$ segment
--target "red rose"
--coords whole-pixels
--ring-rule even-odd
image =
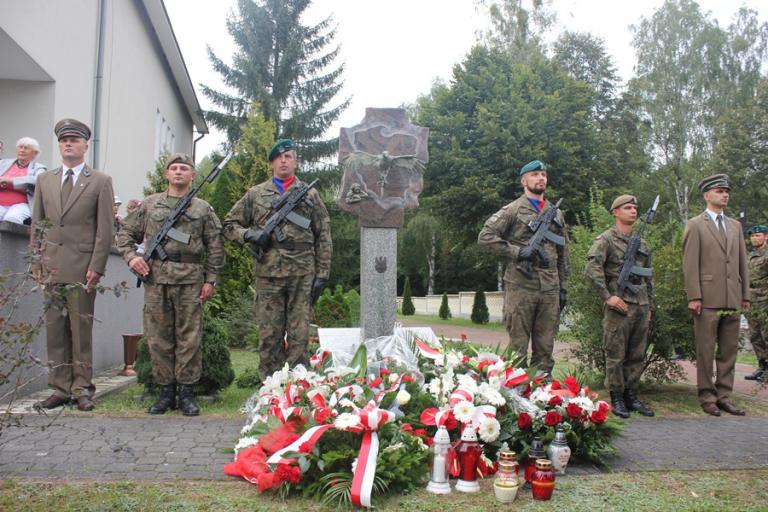
[[[560,423],[563,419],[561,415],[555,411],[548,411],[545,416],[544,421],[545,424],[551,427],[556,425]]]
[[[568,416],[573,419],[577,419],[581,417],[582,413],[581,407],[575,403],[569,403],[566,407],[566,412]]]
[[[568,376],[564,381],[564,383],[571,392],[575,395],[577,395],[581,389],[581,387],[574,376]]]
[[[605,412],[606,414],[611,411],[611,407],[607,402],[601,401],[598,406],[598,410]]]
[[[606,420],[607,416],[607,412],[606,412],[599,409],[595,411],[594,411],[590,417],[590,420],[596,425],[598,425],[602,423]]]
[[[390,370],[386,368],[382,368],[379,373],[381,377],[382,376],[387,376],[391,375],[391,371]]]
[[[551,384],[551,390],[561,390],[562,388],[562,387],[559,381],[555,380],[553,380]]]
[[[462,333],[461,332],[460,337],[461,341],[467,341],[467,339],[468,339],[466,334]]]
[[[409,374],[404,374],[401,379],[401,382],[406,383],[413,383],[414,381],[413,377]]]
[[[305,442],[300,444],[299,448],[299,452],[304,453],[311,453],[313,448],[311,444],[307,442]]]
[[[520,430],[525,430],[531,427],[533,421],[531,416],[525,412],[521,412],[518,417],[518,426]]]
[[[554,396],[549,400],[548,404],[551,406],[556,406],[561,405],[563,401],[561,397],[559,396]]]

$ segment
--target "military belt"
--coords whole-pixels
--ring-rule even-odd
[[[307,242],[296,242],[292,240],[284,240],[286,241],[276,243],[275,246],[281,249],[301,251],[302,250],[309,250],[314,248],[314,244]]]
[[[196,255],[186,254],[182,254],[178,252],[167,252],[167,261],[170,261],[178,263],[189,263],[198,264],[202,262],[201,256]],[[153,259],[161,260],[160,259],[156,252],[153,256]]]

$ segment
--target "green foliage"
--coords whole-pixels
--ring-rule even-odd
[[[153,194],[162,192],[166,190],[168,186],[168,182],[165,176],[165,167],[170,156],[170,152],[163,151],[158,158],[154,169],[148,172],[146,176],[148,181],[148,185],[143,187],[143,193],[145,197]]]
[[[487,305],[484,291],[480,290],[475,293],[471,315],[472,322],[476,324],[485,324],[489,322],[489,311]]]
[[[259,373],[258,368],[254,367],[250,367],[245,369],[241,374],[236,377],[235,381],[237,388],[248,389],[258,389],[262,384],[262,382]]]
[[[356,327],[360,326],[360,303],[361,299],[359,293],[354,289],[350,289],[346,294],[346,299],[349,306],[350,321],[352,327]]]
[[[225,327],[227,335],[227,345],[231,348],[244,348],[246,347],[257,348],[259,343],[259,330],[255,322],[253,312],[254,305],[253,303],[254,297],[252,289],[249,286],[249,291],[240,296],[238,300],[232,302],[227,310],[222,313],[221,317],[225,322]]]
[[[448,303],[448,298],[447,293],[444,292],[442,296],[441,303],[438,314],[441,319],[447,319],[452,317],[452,315]]]
[[[237,7],[227,21],[227,26],[236,46],[231,65],[227,64],[208,48],[208,55],[214,69],[231,91],[218,91],[203,84],[202,91],[219,110],[206,112],[207,120],[227,133],[230,144],[238,140],[247,114],[257,107],[266,120],[274,122],[273,138],[292,138],[300,145],[302,159],[313,163],[336,152],[336,139],[322,140],[323,135],[348,104],[349,99],[329,107],[342,88],[343,65],[331,68],[339,52],[339,47],[329,49],[333,43],[336,33],[330,16],[311,26],[303,23],[305,11],[311,2],[304,0],[286,0],[279,2],[260,0],[239,0]]]
[[[404,286],[403,290],[403,294],[401,310],[402,315],[409,316],[415,314],[415,307],[412,300],[411,291],[410,279],[406,277]]]
[[[204,308],[202,346],[202,375],[195,387],[197,393],[205,395],[213,395],[229,386],[233,381],[235,376],[230,357],[226,344],[227,335],[224,321],[210,315],[208,308]],[[140,340],[135,367],[138,382],[144,385],[147,390],[151,391],[157,387],[152,376],[150,355],[146,338],[144,337]]]
[[[654,306],[650,331],[648,336],[649,348],[646,357],[645,376],[657,380],[676,380],[682,377],[679,366],[668,360],[675,352],[691,357],[696,353],[684,289],[682,269],[681,244],[682,229],[674,222],[649,226],[643,236],[650,248],[652,255],[654,290]],[[599,189],[592,187],[588,214],[581,223],[573,228],[569,248],[571,262],[579,262],[578,268],[574,265],[569,284],[569,307],[575,321],[570,333],[579,343],[572,350],[582,372],[604,372],[604,356],[602,342],[603,303],[586,277],[583,271],[589,249],[597,236],[615,223],[605,205],[604,194]],[[641,214],[647,211],[641,206]]]
[[[326,288],[316,304],[314,310],[314,319],[316,324],[320,327],[351,327],[352,325],[349,302],[345,296],[341,285],[337,285],[333,293]]]

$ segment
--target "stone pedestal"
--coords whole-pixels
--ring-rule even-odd
[[[397,280],[397,229],[391,228],[379,228],[361,227],[361,267],[360,271],[361,305],[360,315],[362,334],[364,340],[392,334],[396,320]]]

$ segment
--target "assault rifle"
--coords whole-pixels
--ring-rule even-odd
[[[546,239],[559,246],[565,246],[565,238],[550,231],[550,226],[554,221],[557,225],[556,216],[563,199],[561,198],[557,203],[541,213],[536,220],[529,223],[530,230],[534,231],[534,235],[530,238],[527,244],[535,253],[539,261],[541,267],[545,268],[550,264],[541,246],[544,240]],[[530,280],[533,275],[533,262],[529,260],[519,262],[516,266],[517,270],[524,274]]]
[[[311,204],[311,200],[306,197],[310,190],[320,181],[316,179],[308,185],[302,183],[287,194],[284,195],[274,202],[272,206],[274,212],[267,220],[262,229],[268,238],[273,232],[278,243],[285,241],[286,237],[281,227],[286,220],[307,230],[310,226],[310,220],[292,211],[303,201]],[[261,262],[267,249],[257,246],[255,247],[246,245],[251,251],[254,257],[257,261]]]
[[[621,271],[619,275],[617,295],[619,298],[623,299],[627,290],[634,295],[638,294],[640,290],[638,286],[630,282],[631,276],[644,277],[652,277],[652,268],[636,266],[636,258],[640,248],[642,235],[646,225],[652,223],[660,199],[657,194],[655,201],[648,211],[644,219],[640,219],[643,223],[638,229],[634,231],[628,243]]]
[[[163,261],[167,260],[170,257],[163,247],[168,237],[183,244],[189,244],[191,235],[183,232],[173,227],[176,222],[185,214],[185,211],[202,186],[206,183],[212,183],[233,155],[230,151],[225,157],[202,181],[195,186],[183,197],[177,202],[166,219],[156,233],[147,241],[145,251],[142,257],[148,266],[151,258],[156,257]],[[131,269],[132,272],[138,277],[137,288],[141,286],[141,282],[148,282],[148,277],[143,276]]]

